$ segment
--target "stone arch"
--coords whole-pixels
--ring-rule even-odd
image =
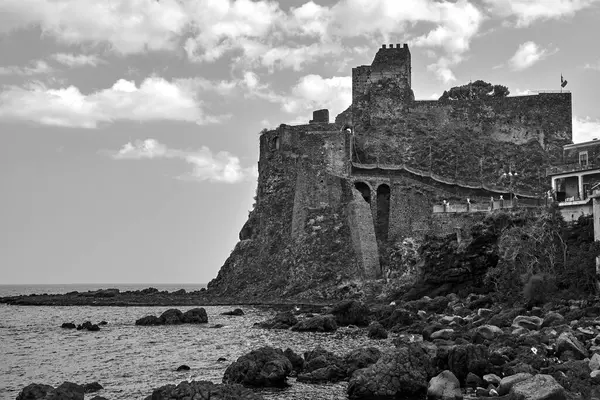
[[[355,183],[355,187],[361,194],[363,198],[367,203],[371,203],[371,189],[369,185],[367,183],[358,181],[356,182]]]
[[[379,241],[387,241],[388,237],[389,229],[390,203],[391,191],[389,185],[385,184],[380,184],[377,189],[377,211],[375,229],[376,236]]]
[[[348,131],[351,135],[353,132],[353,127],[351,125],[347,124],[343,126],[341,130],[342,132],[346,132]]]
[[[280,149],[281,141],[279,137],[280,136],[275,136],[272,140],[272,149],[274,150],[278,150]]]

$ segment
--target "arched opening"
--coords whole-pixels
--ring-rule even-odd
[[[386,184],[381,184],[377,189],[377,213],[375,231],[378,241],[387,241],[388,237],[389,225],[390,203],[390,187]]]
[[[272,144],[272,149],[277,150],[281,149],[280,148],[280,138],[277,136],[273,139]]]
[[[371,199],[371,190],[369,186],[366,183],[362,182],[355,182],[355,187],[361,194],[364,200],[368,203],[370,203]]]

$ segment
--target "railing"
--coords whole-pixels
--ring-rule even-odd
[[[570,90],[532,90],[531,93],[538,93],[536,94],[543,93],[570,93]]]
[[[600,168],[599,164],[589,162],[585,164],[575,163],[566,164],[555,166],[551,166],[546,168],[546,176],[556,175],[558,174],[571,172],[591,170]]]
[[[467,204],[463,203],[440,205],[433,205],[433,213],[458,213],[481,212],[490,212],[495,210],[523,208],[536,208],[546,206],[546,201],[541,199],[514,199],[510,200],[495,200],[492,202],[485,203]]]

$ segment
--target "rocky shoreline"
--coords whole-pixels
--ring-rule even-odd
[[[286,386],[290,377],[296,377],[296,381],[314,385],[344,381],[348,382],[346,393],[339,393],[339,398],[360,399],[389,399],[400,398],[423,399],[505,399],[554,400],[600,399],[600,298],[593,296],[580,300],[556,300],[535,306],[517,303],[510,306],[499,302],[491,295],[470,295],[465,298],[449,295],[383,305],[347,300],[314,312],[291,307],[256,325],[256,329],[281,329],[303,332],[334,332],[343,327],[342,332],[351,332],[374,339],[390,337],[393,347],[382,350],[371,347],[356,348],[345,354],[335,354],[318,347],[299,356],[289,349],[261,347],[241,356],[227,368],[220,384],[184,381],[177,385],[167,385],[150,392],[148,399],[218,398],[239,399],[262,399],[260,391],[246,389]],[[183,313],[170,312],[183,322]],[[21,397],[34,399],[43,397]]]

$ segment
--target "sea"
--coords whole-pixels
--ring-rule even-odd
[[[98,382],[105,388],[96,393],[85,396],[86,400],[100,394],[110,400],[125,399],[143,399],[151,394],[153,389],[168,384],[177,384],[185,380],[205,380],[220,383],[226,368],[240,356],[263,346],[271,346],[283,349],[290,348],[300,354],[320,346],[341,356],[358,347],[373,346],[382,350],[393,347],[391,339],[375,341],[367,338],[365,330],[341,327],[336,333],[308,333],[256,328],[254,324],[272,317],[276,311],[267,308],[240,306],[246,314],[240,317],[220,315],[237,307],[233,306],[206,306],[209,324],[165,326],[135,326],[135,320],[147,315],[158,315],[170,308],[178,308],[185,312],[190,306],[172,307],[15,306],[0,304],[0,399],[15,399],[22,388],[31,383],[41,383],[56,386],[66,381],[82,384]],[[123,291],[154,287],[160,290],[175,291],[181,289],[192,292],[206,286],[201,284],[169,285],[144,284],[126,285],[69,285],[0,285],[0,297],[44,293],[52,294],[110,288],[117,288]],[[267,399],[347,399],[347,383],[323,384],[303,384],[290,377],[288,387],[276,389],[254,389]],[[61,324],[65,322],[79,323],[108,321],[98,332],[61,329]],[[176,371],[180,365],[189,365],[190,371]],[[223,324],[222,328],[210,328],[217,324]]]

